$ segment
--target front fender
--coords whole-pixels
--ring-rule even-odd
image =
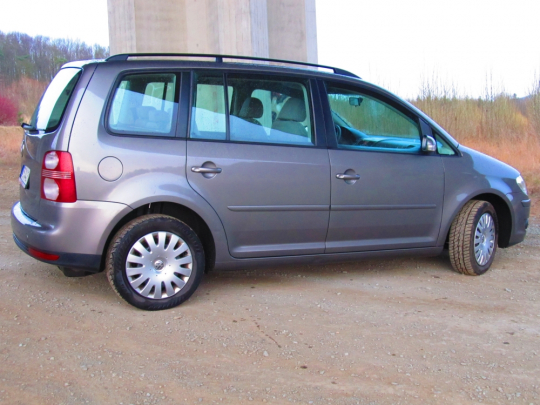
[[[465,204],[472,199],[483,199],[488,200],[493,199],[504,205],[506,213],[510,217],[503,220],[510,221],[510,229],[514,229],[516,213],[513,201],[513,194],[520,191],[517,186],[515,179],[520,174],[517,170],[495,159],[468,148],[461,146],[462,156],[454,156],[442,157],[445,170],[445,190],[444,205],[438,242],[438,246],[444,245],[453,220]]]

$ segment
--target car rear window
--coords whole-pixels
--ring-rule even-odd
[[[60,123],[65,110],[74,88],[81,74],[81,69],[77,68],[65,68],[60,70],[49,85],[46,91],[43,95],[33,114],[30,124],[33,130],[51,131],[57,128]]]

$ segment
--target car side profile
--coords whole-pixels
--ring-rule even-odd
[[[159,54],[121,54],[104,60],[74,62],[64,65],[46,90],[29,124],[23,124],[25,132],[21,150],[20,200],[12,209],[13,238],[20,249],[36,259],[58,266],[66,276],[82,276],[105,271],[114,290],[127,302],[146,311],[175,307],[189,298],[197,288],[205,272],[216,269],[353,260],[401,255],[438,256],[447,247],[453,269],[466,275],[481,275],[491,267],[497,249],[515,245],[525,238],[530,208],[525,182],[517,170],[497,160],[459,144],[446,131],[412,104],[339,68],[297,62],[223,55]]]

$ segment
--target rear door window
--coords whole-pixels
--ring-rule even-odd
[[[196,75],[195,79],[191,125],[191,139],[226,140],[241,142],[284,144],[310,146],[315,144],[311,114],[309,85],[308,81],[268,76],[230,74],[226,75],[201,73]]]
[[[176,74],[170,73],[147,73],[143,74],[132,74],[124,76],[118,84],[115,90],[108,116],[108,127],[113,132],[123,134],[159,136],[175,136],[174,125],[177,108],[177,81]]]

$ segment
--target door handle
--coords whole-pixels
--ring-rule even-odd
[[[337,175],[336,173],[336,178],[344,180],[358,180],[360,177],[360,175],[356,174],[350,174],[338,173]]]
[[[195,173],[210,174],[218,174],[222,172],[222,169],[220,168],[204,167],[196,167],[194,165],[191,169],[191,171]]]

